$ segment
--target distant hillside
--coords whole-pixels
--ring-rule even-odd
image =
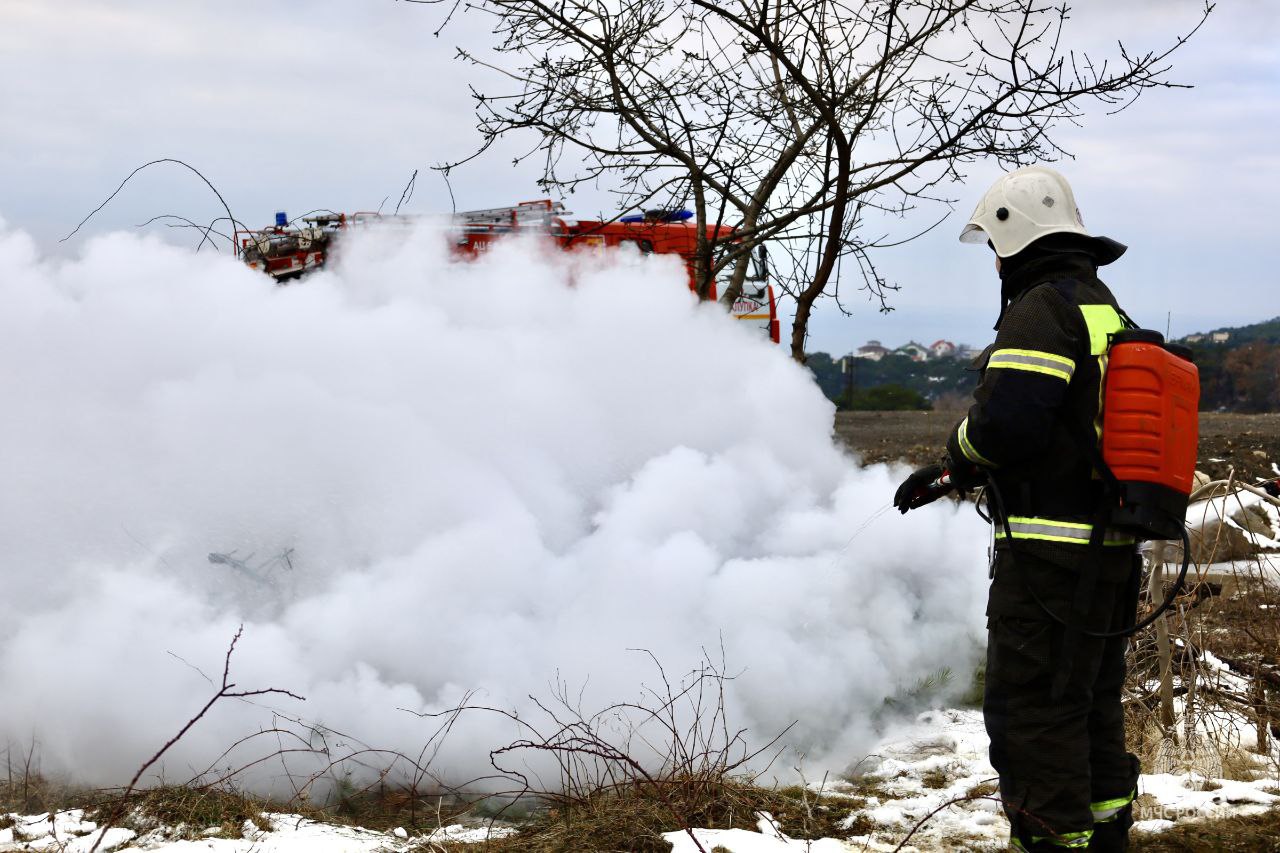
[[[1280,315],[1269,320],[1243,327],[1226,327],[1185,336],[1182,340],[1195,346],[1211,344],[1233,348],[1256,342],[1280,345]],[[1226,332],[1226,340],[1219,342],[1212,340],[1215,334],[1221,335]]]
[[[1280,411],[1280,316],[1266,321],[1246,326],[1222,328],[1180,339],[1192,348],[1201,378],[1201,411],[1261,412]],[[850,393],[888,385],[900,386],[920,394],[939,408],[965,405],[977,381],[977,373],[968,369],[968,359],[941,359],[919,362],[903,355],[887,355],[880,360],[850,359],[851,373],[842,372],[841,360],[826,353],[812,353],[807,363],[825,394],[839,404],[847,403]]]
[[[939,359],[920,362],[903,355],[887,355],[878,361],[862,358],[849,359],[850,373],[843,372],[841,360],[826,353],[814,353],[809,356],[808,365],[825,394],[840,405],[847,401],[851,390],[855,392],[880,387],[894,385],[914,391],[938,407],[961,406],[977,384],[977,373],[968,369],[970,362],[966,359]]]
[[[1192,348],[1201,378],[1201,411],[1265,412],[1280,411],[1280,316],[1270,320],[1247,326],[1218,329],[1208,333],[1186,336],[1181,340]]]

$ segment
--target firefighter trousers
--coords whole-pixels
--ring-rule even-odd
[[[990,759],[999,776],[1001,799],[1011,824],[1011,847],[1030,851],[1074,849],[1125,851],[1139,771],[1137,758],[1126,751],[1121,695],[1125,674],[1126,638],[1102,639],[1079,635],[1070,651],[1063,653],[1067,629],[1043,611],[1036,597],[1062,620],[1070,614],[1080,568],[1090,552],[1081,547],[1028,541],[997,551],[988,606],[988,644],[983,711],[990,742]],[[1101,553],[1098,584],[1084,626],[1093,631],[1112,631],[1133,624],[1141,564],[1131,548],[1111,546]],[[1069,666],[1065,691],[1054,691],[1055,674]]]

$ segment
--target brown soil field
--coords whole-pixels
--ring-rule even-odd
[[[922,465],[937,461],[943,453],[945,440],[949,432],[964,415],[963,411],[945,411],[925,412],[838,412],[835,421],[835,433],[844,444],[859,455],[866,464],[899,460],[904,460],[913,465]],[[1237,475],[1248,482],[1280,476],[1271,466],[1280,463],[1280,413],[1260,414],[1201,413],[1199,468],[1213,478],[1224,478],[1233,466]]]

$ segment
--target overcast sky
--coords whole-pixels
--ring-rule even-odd
[[[0,218],[33,234],[49,254],[75,253],[83,241],[56,242],[141,162],[161,157],[183,158],[209,175],[242,220],[266,225],[277,208],[294,214],[318,207],[349,211],[395,204],[411,171],[421,169],[411,212],[448,211],[447,187],[428,167],[466,154],[477,144],[467,85],[477,72],[453,58],[457,44],[481,49],[490,42],[484,16],[463,13],[437,38],[443,9],[391,0],[181,0],[0,0]],[[1131,245],[1129,255],[1103,273],[1123,304],[1141,323],[1163,329],[1167,312],[1175,335],[1280,315],[1274,255],[1280,170],[1280,5],[1272,0],[1222,0],[1202,31],[1174,57],[1173,79],[1196,84],[1194,89],[1151,92],[1118,117],[1092,107],[1082,125],[1059,134],[1076,159],[1058,165],[1072,182],[1088,228]],[[999,170],[980,165],[948,193],[958,201],[952,219],[919,241],[882,253],[882,269],[901,287],[886,317],[856,295],[847,302],[852,318],[827,305],[814,320],[811,349],[843,353],[874,337],[889,344],[941,338],[980,344],[990,339],[998,292],[988,251],[954,241],[969,211]],[[1196,0],[1088,0],[1077,3],[1070,36],[1088,47],[1111,48],[1118,37],[1137,50],[1159,47],[1198,16]],[[161,212],[207,220],[219,214],[218,205],[198,179],[170,166],[141,175],[85,231],[127,229]],[[510,146],[455,172],[452,181],[459,208],[494,206],[538,197],[533,166],[512,167]],[[609,203],[604,192],[577,194],[568,204],[585,218]],[[905,232],[922,222],[893,225]]]

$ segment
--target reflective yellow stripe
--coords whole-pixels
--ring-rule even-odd
[[[1123,323],[1118,313],[1114,307],[1108,304],[1079,305],[1088,331],[1090,343],[1090,354],[1096,356],[1102,355],[1108,348],[1110,335],[1122,329]]]
[[[1095,811],[1113,808],[1121,808],[1135,800],[1136,796],[1136,790],[1134,792],[1124,796],[1112,799],[1090,803],[1090,808]]]
[[[1010,531],[1014,539],[1030,539],[1077,544],[1089,544],[1094,525],[1047,518],[1016,516],[1010,516],[1008,520]],[[1132,545],[1136,541],[1133,537],[1111,530],[1106,530],[1103,541],[1105,545]],[[998,522],[995,527],[995,538],[1006,539],[1004,524]]]
[[[1087,830],[1082,832],[1065,834],[1058,836],[1032,836],[1032,843],[1036,844],[1045,841],[1055,846],[1074,849],[1087,848],[1093,834],[1093,830]],[[1027,848],[1015,837],[1010,839],[1011,846],[1016,850],[1025,852]]]
[[[998,467],[992,462],[981,455],[971,443],[967,435],[967,427],[968,419],[966,416],[962,421],[957,431],[957,436],[959,444],[963,453],[970,461],[980,465],[993,468]]]
[[[1090,354],[1097,357],[1099,370],[1098,403],[1095,421],[1095,434],[1100,445],[1102,436],[1105,377],[1107,366],[1107,352],[1110,336],[1125,327],[1115,307],[1108,304],[1079,305],[1088,332],[1090,343]]]
[[[1087,848],[1093,834],[1093,829],[1080,832],[1068,833],[1055,836],[1033,836],[1032,840],[1033,844],[1045,841],[1054,846],[1072,849],[1078,849]]]
[[[1048,352],[1020,349],[1002,349],[993,352],[987,365],[988,368],[1016,369],[1053,376],[1069,382],[1074,372],[1075,362],[1069,358]]]
[[[1074,362],[1071,358],[1048,352],[1013,348],[1007,348],[994,351],[991,357],[993,359],[1003,356],[1024,356],[1055,363],[1063,369],[1070,371],[1074,371]]]
[[[1069,382],[1071,377],[1071,373],[1058,369],[1041,365],[1021,363],[1005,360],[998,361],[993,358],[988,365],[988,369],[1013,369],[1048,375]]]
[[[1113,820],[1125,808],[1133,802],[1136,797],[1136,790],[1128,795],[1112,799],[1089,803],[1095,823],[1101,823]]]

